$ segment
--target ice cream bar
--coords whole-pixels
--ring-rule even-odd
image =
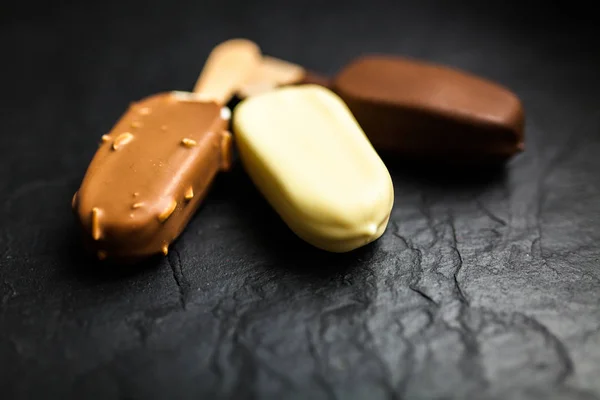
[[[367,55],[354,60],[346,66],[331,80],[319,77],[292,63],[265,57],[261,69],[263,73],[254,73],[239,93],[242,98],[264,92],[270,86],[297,84],[316,82],[330,88],[346,103],[377,150],[401,155],[406,157],[458,163],[486,163],[503,161],[522,151],[524,147],[524,112],[521,101],[513,92],[496,83],[456,69],[395,56]]]
[[[73,208],[85,235],[85,244],[101,259],[109,258],[120,261],[135,261],[156,254],[167,254],[169,246],[181,233],[201,203],[217,173],[229,169],[231,157],[231,136],[227,131],[231,112],[225,105],[237,86],[260,60],[258,48],[251,41],[233,40],[217,46],[210,55],[193,92],[176,91],[156,94],[133,103],[107,135],[102,136],[102,141],[87,170],[80,187],[73,199]]]
[[[233,128],[241,161],[252,181],[282,219],[297,236],[316,247],[331,252],[348,252],[372,242],[382,235],[386,228],[394,200],[393,186],[389,172],[342,100],[330,90],[318,85],[301,85],[281,88],[247,98],[238,105],[233,116]]]

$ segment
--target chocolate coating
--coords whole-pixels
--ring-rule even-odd
[[[218,171],[230,169],[231,135],[226,131],[229,119],[229,110],[214,102],[202,101],[190,93],[171,92],[153,95],[131,105],[108,135],[104,136],[101,144],[89,166],[78,191],[73,200],[73,208],[84,231],[86,244],[102,259],[135,260],[159,253],[167,254],[169,244],[179,236],[198,207]]]
[[[508,89],[484,79],[454,69],[392,56],[365,56],[355,60],[343,69],[332,81],[330,86],[347,104],[376,149],[418,158],[429,158],[459,163],[478,162],[486,163],[504,160],[523,150],[524,110],[518,97]]]

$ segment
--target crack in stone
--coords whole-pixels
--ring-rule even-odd
[[[172,275],[177,287],[179,299],[180,306],[182,310],[186,310],[186,289],[185,289],[188,285],[182,270],[181,264],[181,260],[179,252],[173,244],[168,256],[167,255],[167,259],[172,271]]]
[[[417,294],[428,302],[433,304],[434,306],[439,307],[439,304],[430,296],[421,289],[418,285],[422,277],[423,272],[422,263],[422,252],[412,244],[409,240],[404,237],[398,232],[399,228],[398,223],[393,221],[395,228],[392,234],[402,241],[405,247],[413,252],[413,258],[415,262],[416,270],[413,268],[410,275],[410,281],[408,287],[409,289]]]
[[[403,242],[405,248],[413,250],[413,249],[411,245],[410,246],[408,240],[402,235],[401,235],[399,231],[400,229],[398,222],[394,221],[392,221],[393,227],[394,225],[394,229],[392,232],[393,235]]]
[[[453,274],[453,282],[458,294],[459,300],[466,305],[469,306],[470,302],[462,288],[459,281],[458,277],[463,267],[463,261],[462,256],[458,248],[458,242],[455,224],[455,219],[452,213],[449,211],[449,224],[451,232],[451,238],[453,243],[451,245],[456,257],[456,263],[455,270]]]
[[[423,298],[428,302],[433,304],[434,306],[439,307],[439,304],[431,297],[423,291],[420,289],[411,285],[408,285],[409,289],[417,294]]]
[[[523,318],[523,322],[533,330],[539,332],[549,344],[555,349],[556,353],[565,369],[557,376],[555,382],[556,385],[562,384],[574,371],[574,367],[572,359],[566,346],[561,340],[544,325],[532,316],[526,315],[522,313],[515,313],[515,316],[519,316]]]
[[[477,339],[472,330],[463,321],[465,314],[469,312],[470,308],[463,304],[459,304],[458,314],[453,322],[457,322],[458,326],[454,327],[442,318],[441,322],[448,331],[455,332],[464,346],[464,352],[461,356],[458,362],[458,366],[465,375],[473,378],[482,386],[480,389],[486,388],[489,384],[484,374],[481,362],[481,353]]]
[[[457,290],[459,298],[459,302],[460,301],[466,305],[469,306],[470,303],[466,296],[466,295],[461,286],[458,280],[457,275],[458,274],[454,274],[453,279],[454,277],[454,284]]]
[[[478,209],[484,213],[489,219],[503,226],[508,226],[507,222],[503,219],[499,217],[492,212],[486,207],[484,205],[479,199],[475,199],[475,203]]]

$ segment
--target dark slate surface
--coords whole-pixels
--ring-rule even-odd
[[[0,388],[1,398],[204,399],[212,398],[317,399],[600,399],[600,165],[599,60],[592,11],[570,6],[549,5],[520,9],[527,1],[497,4],[366,2],[293,3],[272,1],[227,3],[110,1],[88,6],[56,2],[39,8],[23,2],[7,6],[0,17],[0,44],[2,48],[0,166]],[[397,197],[388,231],[377,243],[351,255],[328,255],[313,250],[292,236],[259,196],[240,167],[220,178],[206,203],[166,259],[133,272],[117,273],[100,268],[82,253],[69,204],[99,139],[112,125],[130,101],[158,91],[191,88],[212,45],[238,35],[259,41],[264,51],[330,74],[361,52],[392,52],[459,67],[505,83],[521,96],[527,109],[527,151],[508,163],[505,173],[428,171],[421,166],[390,163]]]

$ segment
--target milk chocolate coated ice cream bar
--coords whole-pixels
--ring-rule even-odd
[[[156,254],[167,254],[169,246],[181,233],[201,203],[217,172],[229,169],[231,158],[231,135],[227,131],[231,112],[225,105],[238,85],[258,63],[260,59],[258,47],[251,42],[243,40],[231,40],[216,47],[210,55],[193,92],[171,92],[155,94],[132,104],[109,133],[102,137],[102,142],[89,166],[79,189],[73,198],[73,209],[84,232],[86,245],[101,259],[108,258],[121,261],[134,261]]]
[[[466,72],[447,67],[400,57],[381,55],[366,55],[352,61],[331,79],[318,76],[297,65],[271,57],[264,57],[262,65],[239,91],[239,96],[243,98],[265,92],[279,86],[309,83],[317,83],[330,88],[346,103],[377,150],[401,155],[406,157],[458,163],[494,163],[504,161],[524,150],[524,111],[520,99],[510,90],[498,84]]]

